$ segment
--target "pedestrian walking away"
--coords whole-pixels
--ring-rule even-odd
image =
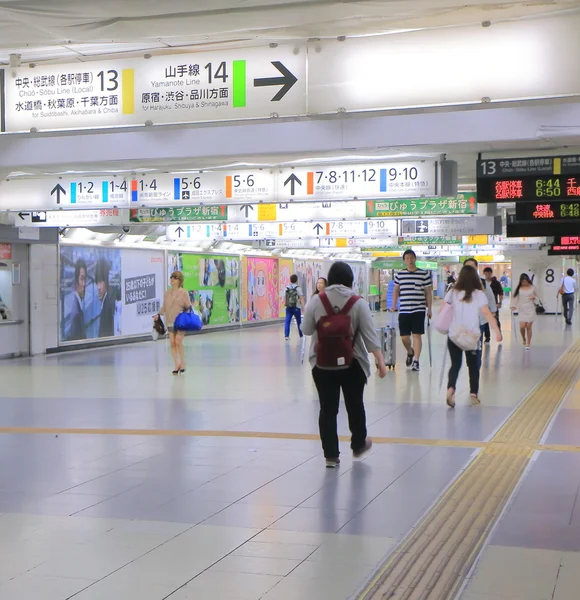
[[[422,348],[422,337],[425,333],[425,317],[432,319],[433,286],[430,272],[417,268],[416,263],[417,258],[415,252],[410,249],[404,252],[403,257],[406,267],[395,275],[394,282],[394,289],[391,310],[395,311],[400,299],[399,320],[399,328],[402,342],[407,352],[406,366],[414,371],[419,371]]]
[[[447,344],[451,360],[451,366],[449,370],[446,400],[449,407],[455,407],[455,392],[464,352],[469,374],[470,396],[473,404],[480,404],[479,391],[481,360],[481,334],[480,317],[484,318],[494,333],[498,342],[502,342],[502,335],[496,319],[489,308],[488,299],[482,288],[482,284],[477,272],[471,265],[464,265],[460,273],[454,289],[448,292],[444,301],[453,307],[453,316],[450,324]]]
[[[568,268],[566,276],[563,277],[559,293],[562,297],[563,314],[566,324],[571,325],[574,311],[574,307],[576,286],[576,281],[574,278],[574,269]]]
[[[497,309],[495,313],[494,313],[500,330],[501,332],[500,312],[503,302],[504,295],[504,291],[502,286],[497,277],[493,276],[493,271],[491,267],[486,267],[484,270],[484,275],[487,287],[488,285],[494,297],[495,305]]]
[[[519,283],[513,295],[511,303],[511,308],[512,312],[518,311],[520,332],[525,350],[530,350],[533,331],[533,324],[537,315],[536,306],[541,303],[537,289],[533,284],[528,274],[524,273],[520,277]]]
[[[301,309],[304,309],[305,304],[303,291],[301,287],[297,285],[298,279],[297,275],[293,274],[290,278],[290,285],[286,288],[285,297],[286,314],[285,323],[285,339],[289,341],[291,324],[293,317],[296,321],[300,338],[304,337],[301,328]]]
[[[351,447],[354,458],[360,458],[371,449],[372,441],[367,437],[366,416],[363,397],[366,383],[372,372],[368,354],[373,353],[380,378],[385,378],[386,368],[370,310],[366,301],[352,291],[354,276],[351,268],[346,262],[338,261],[333,263],[328,274],[328,287],[310,300],[305,311],[303,327],[304,334],[312,337],[309,359],[320,402],[319,427],[321,441],[327,468],[336,468],[340,462],[340,457],[337,423],[341,389],[344,398],[351,435]]]
[[[495,316],[498,311],[494,295],[490,286],[485,278],[480,278],[482,289],[488,300],[488,306],[491,313]],[[491,334],[489,325],[483,316],[481,316],[480,321],[482,340],[488,345],[491,341]],[[467,258],[463,264],[471,266],[478,272],[479,267],[478,262],[475,258]],[[481,361],[481,351],[478,359]]]

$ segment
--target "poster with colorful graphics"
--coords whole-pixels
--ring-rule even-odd
[[[164,257],[162,251],[135,250],[95,247],[71,246],[60,246],[60,342],[76,342],[121,336],[148,334],[152,328],[152,318],[159,310],[164,289]]]
[[[298,284],[304,292],[306,303],[310,300],[316,289],[316,284],[319,278],[323,277],[326,278],[329,268],[332,263],[328,261],[296,260],[294,263],[294,271],[298,277]]]
[[[222,325],[240,322],[239,275],[239,258],[232,256],[204,254],[169,253],[169,275],[175,271],[181,271],[184,276],[184,287],[188,292],[195,310],[201,316],[204,326]]]
[[[367,287],[366,281],[367,267],[366,263],[362,262],[352,262],[348,261],[349,266],[352,268],[353,274],[353,289],[356,294],[361,296],[366,297],[368,292]]]
[[[285,317],[286,311],[285,300],[286,302],[286,290],[290,284],[290,278],[294,271],[294,264],[292,259],[279,259],[279,317]]]
[[[122,314],[121,291],[122,284],[121,267],[121,253],[119,249],[109,248],[72,246],[60,246],[60,342],[66,342],[87,340],[121,335],[121,318]]]
[[[279,314],[279,285],[278,260],[273,258],[249,257],[245,262],[246,286],[245,284],[246,295],[245,310],[246,320],[250,322],[278,318]]]

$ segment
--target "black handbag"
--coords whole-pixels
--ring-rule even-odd
[[[541,315],[545,314],[546,311],[544,307],[540,301],[537,305],[536,303],[535,310],[537,315]]]

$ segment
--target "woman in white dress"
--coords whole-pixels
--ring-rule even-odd
[[[525,349],[529,350],[532,338],[532,329],[536,316],[536,306],[540,301],[537,290],[528,275],[524,273],[520,277],[519,283],[513,295],[511,303],[511,312],[518,311],[520,331]]]

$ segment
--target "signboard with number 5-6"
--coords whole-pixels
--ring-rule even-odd
[[[284,169],[279,173],[277,187],[279,200],[326,200],[352,198],[364,199],[369,198],[379,199],[384,198],[415,198],[423,196],[431,196],[436,194],[436,161],[421,161],[412,163],[367,164],[303,167],[295,169]]]
[[[11,69],[5,80],[5,130],[9,132],[29,131],[33,127],[39,130],[56,130],[144,125],[148,120],[153,123],[183,123],[258,118],[269,118],[273,112],[281,116],[306,114],[306,48],[279,46],[275,48],[251,48],[232,50],[111,61],[52,65]]]

